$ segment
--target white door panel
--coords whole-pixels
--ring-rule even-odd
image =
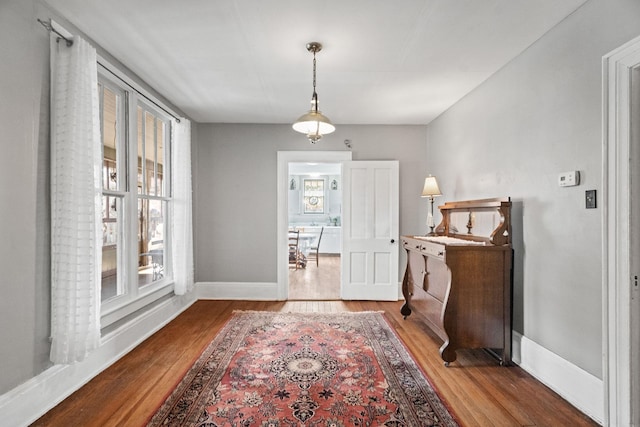
[[[398,218],[399,188],[398,180],[399,166],[397,161],[359,161],[343,163],[343,239],[341,295],[342,299],[373,300],[398,300]]]

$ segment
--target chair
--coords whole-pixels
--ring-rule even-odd
[[[316,266],[319,266],[319,249],[321,240],[323,233],[324,227],[322,227],[317,241],[315,245],[309,248],[309,252],[307,256],[307,260],[310,260],[315,258],[316,262]]]
[[[300,261],[301,255],[299,247],[299,230],[289,230],[288,234],[289,256],[289,267],[294,266],[296,271],[300,265]]]
[[[154,249],[145,254],[141,255],[147,255],[151,257],[151,261],[153,269],[153,281],[158,280],[164,277],[163,251],[162,249]]]
[[[154,281],[164,278],[164,266],[163,257],[164,253],[163,244],[163,240],[154,240],[149,243],[149,247],[148,252],[139,254],[140,257],[146,256],[150,258],[152,269],[153,274],[152,279]]]

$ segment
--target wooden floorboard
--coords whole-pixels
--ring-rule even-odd
[[[340,300],[340,265],[341,259],[339,255],[334,255],[320,254],[317,265],[314,259],[308,263],[305,268],[294,269],[293,267],[289,267],[289,300]]]
[[[400,313],[402,302],[326,301],[310,301],[263,302],[251,301],[198,301],[178,317],[38,420],[33,426],[138,426],[146,423],[202,351],[231,316],[234,310],[254,310],[298,312],[384,311],[386,317],[462,426],[596,426],[594,422],[517,366],[501,367],[493,357],[483,350],[463,350],[458,352],[458,360],[448,367],[444,366],[438,352],[441,342],[416,316],[410,316],[405,320]]]

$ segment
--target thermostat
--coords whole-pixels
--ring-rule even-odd
[[[559,176],[558,183],[560,187],[574,186],[579,185],[580,181],[580,171],[568,171],[570,172],[561,173]]]

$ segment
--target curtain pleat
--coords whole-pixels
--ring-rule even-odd
[[[100,174],[102,170],[97,82],[97,61],[95,49],[80,37],[75,37],[73,45],[69,48],[63,43],[52,44],[51,55],[51,237],[51,270],[52,292],[51,331],[52,342],[50,358],[54,363],[69,364],[83,360],[89,352],[98,347],[100,343],[101,217],[102,210]]]
[[[172,205],[173,209],[172,220],[172,254],[174,282],[175,280],[174,291],[176,295],[182,295],[193,290],[194,282],[192,214],[192,186],[191,163],[191,134],[190,121],[182,118],[179,123],[173,119],[172,124]]]

